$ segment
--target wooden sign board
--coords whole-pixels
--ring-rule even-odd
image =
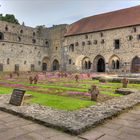
[[[24,99],[24,95],[26,91],[21,89],[14,89],[11,96],[9,103],[13,105],[19,106],[22,105],[23,99]]]

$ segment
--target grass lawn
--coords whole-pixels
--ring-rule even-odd
[[[2,76],[0,82],[0,94],[7,94],[12,93],[13,88],[21,88],[25,89],[27,94],[29,94],[33,95],[33,98],[26,100],[25,102],[30,104],[35,103],[47,106],[58,109],[65,110],[74,110],[91,106],[92,105],[96,104],[96,102],[90,101],[90,97],[91,96],[87,95],[88,91],[92,84],[96,84],[99,88],[100,92],[100,94],[98,98],[99,100],[97,101],[101,102],[105,100],[120,96],[123,96],[119,94],[114,94],[115,89],[122,87],[122,83],[109,83],[111,82],[105,83],[100,83],[98,80],[84,79],[79,80],[79,82],[74,82],[76,81],[69,78],[63,78],[59,79],[57,78],[53,78],[47,79],[43,81],[40,80],[38,84],[29,84],[29,80],[24,77],[26,76],[20,77],[18,77],[12,80],[7,79]],[[140,84],[130,84],[129,83],[128,88],[132,88],[140,90]]]
[[[74,98],[70,97],[66,97],[55,95],[46,94],[42,94],[37,92],[29,91],[28,91],[25,93],[33,95],[34,98],[27,100],[26,103],[35,103],[43,105],[48,106],[59,109],[66,110],[74,110],[90,106],[95,104],[95,102],[84,100]],[[1,87],[0,88],[0,94],[7,94],[12,93],[13,88]]]

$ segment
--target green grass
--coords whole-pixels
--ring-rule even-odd
[[[122,84],[120,83],[101,83],[97,80],[80,80],[77,84],[77,82],[71,80],[63,81],[59,81],[52,83],[38,83],[37,85],[33,84],[31,85],[29,84],[25,81],[21,82],[9,81],[3,81],[6,83],[16,83],[21,84],[27,86],[34,86],[38,88],[34,89],[37,91],[34,91],[29,89],[26,93],[29,94],[33,95],[33,98],[26,101],[28,103],[35,103],[47,106],[58,109],[65,110],[74,110],[90,106],[96,104],[95,102],[90,101],[90,98],[79,96],[71,96],[67,95],[67,91],[84,92],[88,92],[88,90],[91,86],[92,84],[96,84],[99,88],[101,94],[105,94],[111,96],[124,96],[119,94],[114,94],[115,89],[122,87]],[[8,88],[3,86],[1,87],[0,85],[0,94],[5,94],[12,93],[13,88]],[[140,84],[128,84],[128,88],[132,88],[140,90]],[[44,93],[50,93],[48,94],[44,94],[39,92],[44,91]]]
[[[71,91],[84,92],[88,92],[89,87],[90,89],[91,84],[86,84],[85,82],[84,84],[80,83],[78,84],[82,87],[68,87],[64,86],[60,81],[60,83],[56,84],[58,83],[53,84],[55,83],[51,84],[33,84],[31,85],[36,87],[43,88],[44,88],[44,91],[48,89],[56,89],[55,91],[56,91],[55,93],[54,90],[52,90],[53,93],[51,94],[54,94],[58,91],[63,93],[67,91]],[[95,83],[99,83],[96,85],[98,85],[100,90],[103,91],[103,90],[105,91],[100,93],[102,94],[106,94],[112,96],[122,96],[119,94],[114,94],[115,89],[119,88],[120,86],[121,88],[121,85],[117,83],[117,84],[112,83],[108,83],[104,85],[101,85],[97,80],[95,81],[89,81],[93,83],[92,84]],[[30,84],[24,83],[19,83],[27,86],[31,86]],[[10,83],[12,84],[12,82],[7,82]],[[14,81],[13,83],[15,83]]]
[[[28,103],[35,103],[43,105],[52,107],[53,108],[64,110],[76,110],[81,108],[88,107],[95,104],[95,102],[91,101],[78,99],[70,97],[65,97],[56,95],[44,94],[39,93],[39,92],[28,91],[25,93],[33,95],[33,98],[26,101]],[[12,93],[13,88],[0,87],[0,94],[7,94]]]
[[[90,106],[95,104],[95,102],[85,100],[75,99],[77,98],[66,97],[55,95],[43,94],[39,94],[35,92],[34,93],[32,92],[28,92],[28,93],[33,95],[35,97],[28,102],[35,103],[36,103],[48,106],[59,109],[66,110],[74,110]]]
[[[0,87],[0,94],[8,94],[12,93],[13,89],[11,88],[4,87]]]
[[[87,89],[81,88],[71,87],[67,87],[54,85],[46,85],[40,84],[34,85],[33,83],[33,87],[34,86],[45,88],[59,89],[61,89],[67,91],[73,91],[86,92],[89,90]]]

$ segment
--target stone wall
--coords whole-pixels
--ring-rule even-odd
[[[104,60],[105,66],[105,71],[116,72],[126,71],[130,71],[131,70],[131,66],[132,60],[135,56],[140,56],[140,38],[139,33],[140,35],[140,26],[136,26],[134,27],[129,27],[117,29],[115,29],[99,32],[92,33],[74,36],[70,36],[66,37],[63,45],[66,51],[65,52],[66,55],[68,60],[71,59],[72,63],[67,62],[66,69],[68,71],[72,71],[93,72],[97,72],[98,70],[97,65],[99,59],[101,58]],[[89,68],[85,69],[82,63],[84,58],[88,58],[90,60],[91,64],[90,70]],[[119,60],[119,69],[113,69],[112,67],[112,63],[113,59],[115,61]],[[115,49],[114,46],[114,40],[118,40],[119,38],[120,42],[120,49]],[[74,51],[72,51],[71,46],[74,46]],[[83,44],[81,43],[84,42]]]
[[[50,60],[51,66],[50,70],[53,71],[54,71],[53,63],[55,59],[56,60],[59,62],[59,70],[63,70],[64,69],[63,62],[63,55],[62,50],[63,52],[63,47],[64,35],[66,31],[66,26],[68,25],[63,24],[65,25],[54,25],[53,27],[49,28],[46,29],[44,33],[44,36],[46,36],[49,42],[51,48],[50,51],[50,58],[49,56]]]
[[[15,65],[19,66],[19,71],[42,71],[42,66],[43,62],[47,63],[47,66],[46,71],[51,71],[52,69],[52,64],[54,59],[58,59],[58,60],[61,65],[61,52],[60,52],[62,44],[62,40],[64,32],[63,30],[64,30],[65,25],[56,26],[51,28],[47,28],[43,27],[39,28],[33,28],[25,26],[13,24],[11,23],[0,21],[0,49],[1,47],[0,56],[0,71],[15,71]],[[50,62],[46,62],[46,58],[48,58]],[[57,46],[57,51],[56,49]]]
[[[135,56],[140,57],[140,26],[120,28],[121,29],[115,29],[99,32],[90,33],[81,35],[64,37],[66,30],[69,26],[64,24],[62,25],[54,25],[53,27],[49,28],[42,27],[34,28],[29,27],[0,21],[0,45],[1,49],[0,54],[0,71],[15,71],[15,65],[19,66],[19,71],[43,71],[41,70],[50,71],[68,71],[91,72],[119,72],[126,71],[130,72],[131,70],[132,61]],[[120,41],[120,49],[115,49],[114,44],[115,39]],[[138,65],[136,72],[140,71],[140,64],[136,64]]]

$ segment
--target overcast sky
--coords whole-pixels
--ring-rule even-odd
[[[63,23],[69,24],[84,17],[98,14],[124,8],[140,5],[140,0],[0,0],[0,5],[1,5],[0,9],[0,13],[4,14],[8,13],[9,14],[14,14],[21,24],[24,20],[25,24],[25,25],[34,27],[38,25],[44,25],[47,27],[58,24],[65,24]]]

